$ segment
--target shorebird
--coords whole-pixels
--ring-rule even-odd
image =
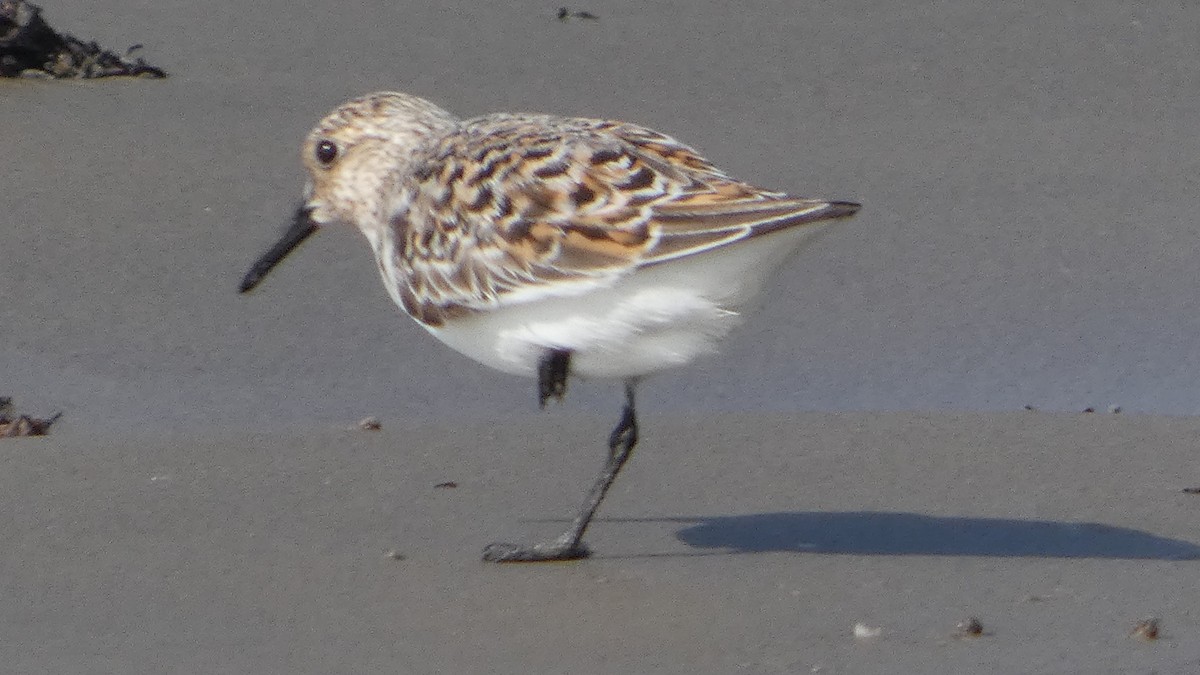
[[[351,100],[328,114],[306,137],[302,152],[309,179],[290,228],[248,271],[239,288],[245,294],[320,227],[338,223],[356,226],[371,244],[384,285],[396,305],[442,342],[477,361],[502,371],[536,378],[538,405],[565,396],[569,376],[615,378],[624,381],[625,405],[609,438],[607,459],[579,512],[562,536],[536,545],[490,544],[483,559],[500,562],[578,559],[590,554],[582,539],[597,509],[639,439],[634,388],[642,376],[686,364],[710,352],[738,324],[772,272],[824,226],[857,213],[859,203],[792,197],[737,181],[676,139],[627,122],[527,114],[494,114],[463,121],[423,98],[385,91]]]

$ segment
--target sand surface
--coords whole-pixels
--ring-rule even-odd
[[[166,81],[0,82],[0,285],[0,393],[31,414],[66,413],[49,437],[0,442],[1,661],[13,672],[505,672],[1180,673],[1200,669],[1200,497],[1179,492],[1200,482],[1196,458],[1200,369],[1196,218],[1200,169],[1200,12],[1186,4],[1141,5],[1107,0],[1075,9],[1014,3],[601,2],[570,7],[601,18],[558,22],[558,3],[265,2],[242,8],[137,0],[44,2],[50,25],[114,49],[142,42],[146,59],[172,74]],[[578,564],[502,567],[476,561],[484,542],[556,533],[590,481],[620,401],[616,385],[575,382],[565,405],[538,412],[531,382],[488,371],[445,349],[389,304],[361,237],[347,229],[322,232],[249,297],[234,291],[247,266],[281,231],[302,191],[297,145],[312,124],[341,100],[376,89],[410,90],[463,115],[514,109],[628,119],[679,136],[735,175],[768,188],[865,203],[860,215],[810,247],[780,274],[763,308],[716,359],[645,383],[643,444],[588,537],[598,556]],[[1163,639],[1145,644],[1126,635],[1146,615],[1162,618]],[[975,614],[989,635],[956,640],[954,624]],[[852,637],[855,622],[883,629],[873,641]],[[351,429],[368,414],[384,423],[379,433]]]
[[[688,673],[1186,673],[1200,665],[1195,594],[1200,578],[1196,496],[1179,492],[1191,478],[1200,420],[1129,416],[1013,415],[854,414],[651,416],[644,423],[646,447],[616,486],[589,538],[597,555],[580,563],[502,566],[477,562],[483,543],[556,535],[599,461],[597,448],[563,449],[564,439],[599,438],[605,424],[575,415],[511,425],[397,426],[377,432],[310,429],[306,432],[184,435],[62,434],[0,445],[4,602],[0,617],[8,672],[401,673],[477,672]],[[1160,617],[1163,636],[1153,644],[1127,637],[1138,619]],[[957,623],[977,616],[987,633],[973,640],[954,637]],[[869,641],[851,635],[859,622],[883,632]]]

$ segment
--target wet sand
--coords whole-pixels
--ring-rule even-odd
[[[593,418],[537,419],[509,425],[387,426],[380,432],[311,428],[302,433],[151,435],[64,433],[0,445],[4,553],[6,662],[14,672],[851,672],[855,673],[1188,672],[1200,659],[1193,591],[1200,579],[1200,549],[1195,532],[1197,496],[1187,494],[1200,420],[1030,413],[1001,415],[855,414],[648,416],[643,451],[617,485],[588,537],[596,556],[579,563],[501,566],[477,561],[486,542],[551,536],[559,531],[600,459],[598,448],[563,449],[564,439],[600,438],[606,424]],[[1159,617],[1163,636],[1153,644],[1128,637],[1137,620]],[[977,616],[986,633],[976,639],[955,637],[957,623]],[[877,639],[855,639],[856,623],[883,630]]]

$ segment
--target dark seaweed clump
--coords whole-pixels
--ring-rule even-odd
[[[61,417],[62,413],[57,413],[49,418],[36,418],[26,415],[11,416],[12,406],[12,401],[10,397],[0,397],[0,438],[27,436],[37,436],[46,435],[53,424]]]
[[[38,6],[19,0],[0,0],[0,77],[58,78],[95,78],[119,76],[134,76],[161,79],[167,75],[163,70],[148,64],[142,58],[131,56],[141,45],[132,46],[122,55],[103,49],[95,42],[84,42],[69,34],[56,32],[45,23]]]

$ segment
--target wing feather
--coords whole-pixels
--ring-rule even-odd
[[[546,294],[566,294],[607,284],[641,266],[657,264],[711,250],[769,232],[852,215],[859,205],[797,198],[758,189],[732,179],[688,147],[657,132],[624,123],[593,120],[498,115],[470,121],[457,133],[443,140],[416,174],[425,177],[408,195],[392,222],[400,242],[397,264],[407,273],[407,288],[399,289],[408,313],[432,326],[458,313],[492,307]]]

